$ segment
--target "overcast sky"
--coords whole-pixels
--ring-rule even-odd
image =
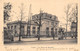
[[[12,4],[13,7],[12,7],[12,11],[15,11],[12,14],[11,18],[13,21],[17,19],[16,17],[20,17],[20,7],[21,7],[21,3],[23,3],[24,5],[23,5],[23,8],[24,8],[24,15],[26,20],[27,19],[28,13],[29,12],[29,6],[31,3],[32,7],[31,7],[31,12],[32,12],[32,14],[34,15],[34,14],[38,14],[40,10],[40,7],[43,10],[43,12],[46,12],[53,15],[56,15],[58,17],[59,20],[61,22],[59,23],[60,25],[64,25],[66,22],[64,18],[67,18],[65,17],[65,13],[64,13],[65,8],[67,6],[67,4],[72,4],[78,2],[74,0],[71,0],[69,1],[69,0],[23,0],[21,1],[21,0],[17,0],[16,1],[14,0],[14,1],[12,1],[10,0],[10,2]],[[5,1],[6,2],[6,1]],[[8,2],[8,1],[7,1]],[[15,13],[14,13],[15,12]],[[64,17],[64,18],[63,17]]]

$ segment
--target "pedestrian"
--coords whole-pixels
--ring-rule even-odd
[[[62,32],[58,31],[58,40],[62,39],[61,38],[61,33]]]

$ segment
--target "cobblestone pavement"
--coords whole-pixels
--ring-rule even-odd
[[[48,37],[41,37],[39,41],[38,38],[21,38],[21,41],[19,43],[18,39],[20,38],[16,37],[15,37],[13,42],[5,40],[7,41],[5,41],[6,43],[4,44],[9,45],[30,45],[34,44],[32,45],[36,44],[34,45],[39,44],[77,44],[77,39],[68,37],[66,38],[68,39],[58,40],[58,38],[55,38],[54,41],[52,37],[46,38]]]

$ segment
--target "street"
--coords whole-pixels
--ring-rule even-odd
[[[52,37],[46,38],[48,37],[41,37],[39,41],[38,38],[22,38],[20,42],[18,40],[20,39],[17,37],[15,37],[13,43],[12,41],[8,41],[6,40],[4,44],[7,45],[30,45],[34,44],[32,45],[36,44],[34,45],[39,44],[77,44],[77,39],[73,38],[67,37],[67,39],[59,40],[56,38],[55,37],[54,41]]]

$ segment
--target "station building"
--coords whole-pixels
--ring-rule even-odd
[[[31,20],[27,21],[29,22],[25,21],[21,21],[21,35],[28,36],[37,36],[39,32],[39,25],[38,24],[40,20],[40,16],[41,17],[41,21],[40,34],[42,36],[52,36],[52,34],[55,34],[56,37],[58,34],[59,21],[57,16],[55,15],[50,14],[46,13],[38,13],[40,14],[36,14],[31,17]],[[7,29],[9,32],[13,32],[11,34],[15,35],[18,34],[19,36],[20,32],[20,21],[16,21],[12,22],[9,22],[7,25]],[[36,22],[37,22],[37,23],[36,24]]]

